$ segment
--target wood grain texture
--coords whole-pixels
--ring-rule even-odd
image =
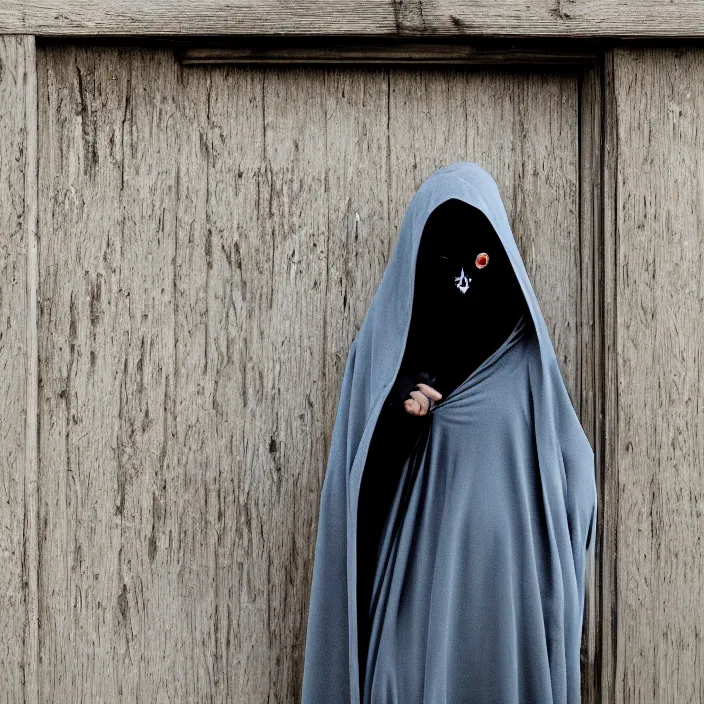
[[[344,363],[388,259],[406,204],[424,177],[449,160],[474,159],[496,173],[572,392],[578,393],[580,280],[574,268],[579,252],[576,78],[562,73],[504,75],[500,72],[418,72],[381,69],[183,67],[169,50],[51,46],[39,51],[40,139],[40,331],[40,667],[41,701],[211,701],[288,702],[299,700],[319,499]],[[554,263],[542,267],[546,251]]]
[[[616,647],[612,702],[695,702],[704,699],[703,635],[704,613],[704,390],[702,383],[704,338],[704,303],[702,261],[704,254],[704,133],[701,128],[704,111],[704,51],[655,49],[639,51],[618,50],[614,58],[614,87],[618,143],[618,171],[615,206],[616,221],[618,394],[617,487],[616,541],[615,630],[611,635]]]
[[[0,10],[0,32],[55,36],[100,35],[231,35],[254,34],[406,36],[430,35],[441,36],[481,35],[508,36],[614,36],[625,37],[700,36],[704,35],[704,5],[685,0],[662,3],[657,0],[543,0],[531,3],[499,2],[484,0],[468,3],[457,0],[358,0],[346,3],[334,3],[329,0],[301,0],[288,4],[273,0],[261,0],[255,3],[242,0],[200,0],[188,4],[178,0],[115,0],[108,4],[98,0],[4,0]]]
[[[326,187],[328,210],[326,255],[327,269],[327,284],[324,325],[325,345],[324,353],[325,359],[324,379],[326,412],[324,442],[326,451],[330,444],[339,390],[351,340],[359,329],[384,270],[396,233],[389,219],[389,184],[391,164],[389,149],[389,72],[382,70],[327,69],[324,74],[326,101],[327,178]],[[325,470],[324,463],[320,468],[319,485],[321,489]],[[318,505],[317,494],[312,504]],[[317,525],[317,514],[312,521]]]
[[[37,560],[36,537],[37,410],[36,245],[36,201],[37,197],[35,44],[33,36],[0,37],[0,227],[0,282],[0,394],[3,406],[0,421],[0,702],[36,702],[37,612]]]
[[[617,546],[619,517],[619,453],[618,414],[619,409],[617,293],[618,281],[618,222],[617,202],[618,192],[618,112],[616,96],[614,50],[605,52],[603,67],[602,100],[602,200],[601,226],[597,231],[600,241],[597,251],[603,262],[601,276],[595,279],[597,316],[601,323],[602,333],[600,339],[601,354],[597,354],[596,376],[599,383],[601,401],[597,407],[600,411],[600,426],[596,444],[596,461],[601,474],[596,541],[596,550],[599,554],[601,632],[597,648],[599,658],[597,662],[599,679],[596,702],[613,702],[620,685],[616,679],[616,659],[618,615],[619,555]]]

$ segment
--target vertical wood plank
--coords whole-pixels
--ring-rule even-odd
[[[215,69],[183,72],[184,109],[180,129],[185,150],[181,161],[176,273],[179,283],[179,312],[175,344],[178,350],[179,367],[186,370],[178,386],[177,417],[189,418],[189,431],[178,439],[174,462],[182,466],[181,473],[204,483],[201,518],[195,523],[207,552],[196,561],[204,575],[192,594],[201,593],[198,619],[204,624],[202,643],[195,646],[203,672],[202,682],[194,682],[189,698],[210,697],[213,701],[280,700],[280,689],[288,685],[288,679],[271,677],[271,659],[279,654],[271,646],[270,593],[272,537],[279,533],[269,527],[269,498],[276,472],[272,452],[272,353],[263,334],[271,316],[269,278],[273,233],[263,228],[264,153],[264,77],[261,71]],[[179,668],[190,668],[195,654],[186,650],[181,654]]]
[[[266,360],[271,366],[267,381],[270,396],[269,443],[274,482],[264,510],[271,513],[267,528],[272,531],[268,571],[268,644],[276,643],[276,658],[270,659],[268,675],[280,701],[294,701],[299,697],[302,676],[299,663],[305,639],[306,625],[301,607],[306,590],[298,576],[309,564],[302,540],[309,540],[310,470],[324,464],[322,418],[318,415],[325,401],[323,356],[325,293],[327,289],[327,126],[325,118],[325,68],[303,69],[265,70],[265,156],[263,164],[265,175],[262,204],[266,227],[271,233],[270,271],[261,281],[268,291],[267,298],[271,313],[265,328],[260,331],[266,341]]]
[[[480,152],[494,174],[505,202],[516,239],[541,307],[569,393],[578,412],[580,408],[580,369],[581,347],[578,327],[581,320],[581,285],[591,277],[580,269],[579,226],[579,131],[577,78],[575,74],[549,71],[539,72],[510,71],[490,74],[480,83],[472,83],[472,93],[467,97],[469,147]]]
[[[26,468],[24,492],[24,536],[23,576],[26,608],[23,649],[24,703],[37,704],[39,700],[39,676],[38,667],[39,645],[39,593],[38,588],[39,566],[38,539],[38,480],[39,460],[38,447],[39,435],[38,430],[39,414],[38,309],[38,125],[37,62],[35,37],[24,37],[25,77],[26,152],[25,163],[25,228],[27,243],[26,285],[27,297],[27,363]]]
[[[0,36],[0,182],[2,189],[0,204],[0,318],[4,322],[0,331],[0,393],[4,404],[0,419],[0,565],[0,699],[5,702],[37,702],[37,526],[36,522],[37,424],[37,250],[36,246],[37,188],[37,137],[35,41],[33,36]]]
[[[601,365],[596,368],[602,370],[600,386],[603,412],[601,432],[596,448],[598,460],[601,451],[602,480],[599,517],[597,523],[597,548],[600,552],[599,566],[601,581],[600,599],[601,627],[599,670],[599,702],[615,702],[620,687],[617,661],[619,609],[619,565],[618,536],[620,512],[619,495],[620,478],[618,421],[619,403],[619,379],[617,310],[618,306],[617,288],[618,266],[617,188],[619,167],[619,143],[617,131],[618,115],[616,97],[614,51],[609,49],[605,54],[603,68],[602,102],[603,106],[602,191],[603,205],[600,254],[603,262],[601,285],[601,298],[597,308],[603,327]]]
[[[700,127],[704,110],[704,50],[682,49],[616,50],[614,72],[618,146],[618,175],[615,206],[617,231],[618,493],[616,616],[617,663],[614,700],[619,702],[654,701],[673,702],[698,701],[704,697],[704,669],[702,665],[704,610],[704,441],[702,366],[704,303],[702,261],[704,254],[704,133]]]

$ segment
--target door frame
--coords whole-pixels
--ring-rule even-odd
[[[613,42],[566,40],[481,38],[450,40],[317,37],[218,38],[188,37],[140,37],[69,36],[36,38],[30,34],[24,38],[30,68],[27,83],[27,211],[28,313],[27,434],[29,457],[26,469],[28,500],[26,553],[28,615],[38,615],[38,461],[36,455],[38,388],[38,328],[37,309],[39,273],[37,217],[38,204],[36,47],[55,43],[171,47],[182,64],[401,66],[421,69],[448,66],[497,69],[563,70],[578,74],[579,228],[581,285],[578,316],[580,341],[579,386],[575,391],[575,403],[584,428],[594,447],[599,509],[594,559],[587,567],[585,612],[581,664],[585,704],[609,701],[614,689],[613,675],[616,655],[612,640],[615,635],[613,594],[616,581],[615,544],[617,474],[608,470],[615,458],[617,397],[616,322],[616,231],[615,222],[617,162],[613,84]],[[28,642],[36,654],[39,627],[33,617],[27,617]],[[28,693],[37,679],[36,662],[27,671]]]

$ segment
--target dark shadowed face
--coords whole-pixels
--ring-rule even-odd
[[[435,388],[445,395],[462,382],[482,361],[504,341],[513,328],[521,313],[526,311],[526,301],[504,248],[492,225],[481,211],[461,201],[452,199],[442,204],[430,214],[422,235],[417,258],[413,300],[413,309],[403,366],[403,373],[427,372],[436,378]]]
[[[458,325],[492,325],[500,317],[513,311],[524,298],[508,257],[500,240],[490,223],[480,211],[460,201],[453,199],[442,204],[431,213],[420,243],[416,268],[414,304],[418,313],[425,310],[429,321],[434,320],[439,325],[454,327]]]

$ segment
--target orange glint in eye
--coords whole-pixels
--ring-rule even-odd
[[[489,263],[489,258],[487,253],[483,252],[483,253],[478,254],[475,260],[475,266],[479,269],[483,268]]]

